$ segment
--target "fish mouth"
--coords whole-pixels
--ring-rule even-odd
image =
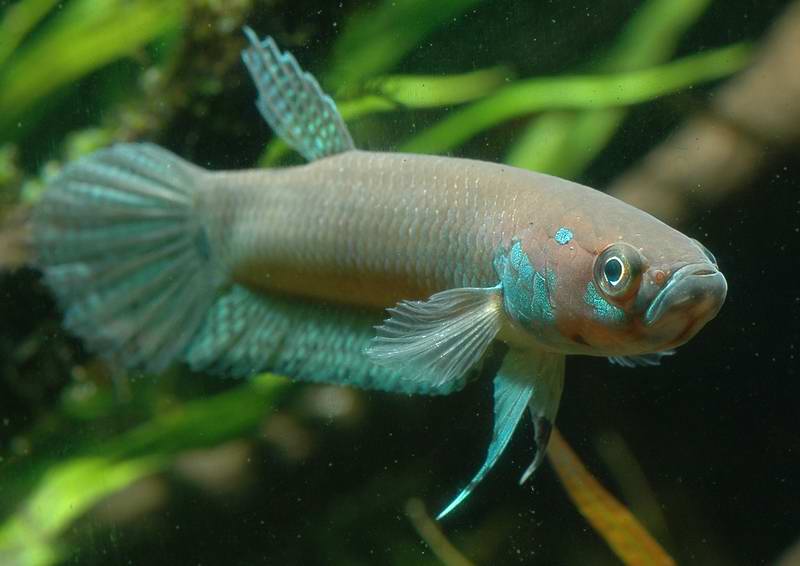
[[[724,302],[727,292],[727,282],[722,273],[712,263],[702,262],[685,265],[675,271],[662,289],[658,293],[645,313],[644,321],[647,326],[652,326],[662,319],[666,313],[678,311],[685,312],[693,318],[695,323],[700,322],[704,323],[712,319],[718,312]]]

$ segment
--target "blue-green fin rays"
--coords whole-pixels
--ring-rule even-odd
[[[494,380],[494,425],[492,438],[485,461],[477,473],[469,483],[445,509],[438,515],[437,520],[442,518],[464,501],[495,464],[508,444],[512,435],[523,415],[526,407],[529,407],[536,426],[537,438],[537,458],[523,477],[524,480],[540,462],[549,438],[549,428],[546,437],[540,437],[541,424],[547,419],[551,428],[554,419],[563,386],[564,366],[564,356],[559,354],[511,349],[507,354],[497,375]]]
[[[663,358],[669,356],[673,356],[676,352],[673,350],[666,350],[668,351],[650,353],[646,354],[631,356],[613,356],[608,358],[610,363],[621,366],[631,368],[639,366],[640,367],[651,367],[660,365]]]
[[[433,295],[426,301],[404,301],[388,311],[391,316],[377,330],[377,335],[366,350],[367,356],[376,363],[389,367],[408,368],[413,369],[417,381],[431,380],[429,386],[436,388],[448,387],[448,383],[461,381],[481,358],[498,333],[502,323],[502,300],[500,287],[492,288],[460,288],[443,291]]]
[[[373,363],[363,352],[374,335],[374,325],[380,321],[380,311],[363,310],[345,306],[323,305],[302,299],[256,294],[235,284],[212,307],[186,354],[186,361],[195,369],[231,376],[246,377],[261,371],[273,371],[295,379],[411,394],[447,394],[464,387],[465,378],[438,385],[430,379],[418,379],[417,374],[402,367],[386,367]]]
[[[535,371],[535,391],[529,403],[529,407],[534,427],[534,437],[536,445],[536,454],[532,462],[522,475],[519,483],[524,484],[540,466],[544,459],[563,391],[565,368],[565,356],[558,354],[538,354],[537,358],[538,364]]]
[[[310,161],[326,156],[354,149],[353,141],[347,128],[332,99],[322,91],[315,78],[301,69],[293,56],[287,52],[281,53],[271,36],[261,41],[250,27],[245,27],[244,32],[251,44],[248,48],[242,51],[242,58],[257,88],[259,95],[257,102],[258,109],[273,131],[306,159]]]
[[[203,190],[206,172],[165,150],[151,144],[122,144],[95,153],[67,166],[45,193],[32,218],[35,261],[65,312],[65,326],[85,339],[88,347],[121,365],[158,372],[180,355],[199,327],[225,278],[225,272],[212,256],[206,234],[194,206],[197,194]]]

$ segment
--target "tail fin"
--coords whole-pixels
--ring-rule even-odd
[[[65,312],[65,326],[85,340],[90,348],[125,366],[158,372],[182,354],[199,327],[225,279],[224,271],[214,257],[196,206],[207,172],[151,144],[124,144],[100,151],[66,167],[46,193],[34,212],[32,221],[35,262],[41,269]]]

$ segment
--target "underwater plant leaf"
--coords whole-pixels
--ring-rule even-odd
[[[638,71],[613,74],[583,75],[547,78],[536,78],[518,81],[450,115],[402,145],[400,150],[415,153],[436,154],[446,152],[467,141],[479,133],[511,119],[541,111],[559,109],[600,109],[622,107],[649,101],[700,83],[725,77],[739,70],[749,61],[751,50],[748,45],[739,43],[726,47],[686,57],[670,63]]]
[[[460,104],[485,97],[503,86],[513,74],[511,70],[505,67],[500,66],[461,74],[441,76],[417,75],[390,75],[373,79],[364,84],[353,97],[337,102],[339,113],[346,122],[370,115],[395,111],[405,108],[430,108]],[[291,149],[283,142],[275,137],[268,145],[259,162],[263,167],[277,164]]]
[[[47,15],[59,0],[23,0],[11,6],[4,12],[0,21],[0,60],[0,66],[4,63],[17,47],[42,18]]]
[[[672,55],[682,37],[695,23],[711,4],[711,0],[649,0],[640,6],[621,32],[619,39],[611,49],[606,58],[600,65],[600,70],[633,70],[665,60]]]
[[[184,3],[180,0],[157,1],[153,0],[90,2],[84,0],[71,3],[28,42],[24,42],[0,69],[0,84],[4,85],[0,93],[0,137],[9,138],[8,130],[26,110],[56,90],[117,59],[130,54],[155,39],[178,28],[182,20]]]
[[[241,386],[215,396],[184,403],[114,438],[83,449],[66,459],[51,461],[40,469],[35,463],[25,462],[28,472],[32,469],[38,474],[29,493],[10,512],[0,527],[0,557],[4,562],[40,566],[52,564],[62,558],[65,550],[61,548],[59,538],[72,523],[104,498],[143,477],[165,468],[175,456],[185,451],[214,445],[256,429],[266,411],[277,401],[289,382],[283,378],[263,373]],[[3,476],[21,472],[10,464],[1,469]]]
[[[674,566],[675,562],[652,536],[647,531],[630,511],[608,492],[586,468],[555,427],[552,432],[550,447],[547,455],[562,484],[576,507],[624,564],[629,565],[647,564],[652,565]]]
[[[421,108],[430,108],[463,103],[481,98],[495,91],[513,77],[513,72],[507,67],[499,66],[493,68],[478,70],[461,74],[440,76],[424,75],[393,75],[371,79],[365,83],[363,89],[367,94],[371,93],[394,102],[398,107]],[[350,115],[351,119],[358,116]]]
[[[35,566],[52,564],[62,559],[65,551],[55,538],[76,519],[104,497],[159,469],[160,465],[158,458],[140,458],[118,462],[106,458],[89,457],[73,459],[54,467],[45,477],[40,488],[25,503],[12,518],[0,527],[0,557],[10,562]]]
[[[568,178],[575,178],[607,145],[627,114],[626,109],[610,109],[552,113],[535,118],[510,148],[505,161],[512,165]],[[629,71],[660,63],[672,56],[680,39],[705,11],[711,0],[650,0],[638,9],[623,30],[617,42],[595,70],[609,72]]]

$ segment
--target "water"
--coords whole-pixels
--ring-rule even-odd
[[[616,564],[608,530],[588,524],[548,463],[522,488],[516,482],[533,455],[533,430],[523,424],[498,465],[467,501],[439,526],[456,549],[448,554],[429,532],[429,521],[473,474],[485,455],[492,419],[491,385],[487,375],[452,397],[418,398],[324,386],[295,385],[271,375],[239,382],[173,368],[155,377],[108,368],[61,327],[59,310],[34,269],[7,270],[19,236],[8,212],[38,199],[44,183],[62,163],[115,140],[151,139],[200,165],[217,169],[300,162],[274,144],[254,105],[254,90],[239,59],[243,23],[274,37],[336,96],[344,113],[365,114],[349,123],[358,147],[383,150],[412,149],[528,166],[615,191],[665,219],[712,249],[729,282],[728,299],[719,316],[659,368],[624,369],[597,358],[570,357],[557,424],[565,440],[601,484],[628,507],[669,556],[681,564],[773,564],[798,539],[798,446],[796,412],[800,309],[796,267],[800,241],[797,95],[771,85],[750,105],[722,96],[725,80],[752,57],[743,41],[759,46],[792,5],[794,27],[800,19],[796,3],[682,0],[612,3],[454,2],[261,2],[203,3],[22,0],[0,4],[0,260],[0,564],[441,564],[425,539],[453,565],[456,551],[475,564]],[[554,96],[526,90],[520,113],[475,126],[508,104],[490,105],[499,90],[533,77],[589,76],[583,97],[573,93],[577,83],[562,83]],[[654,149],[671,143],[672,151],[658,172],[684,175],[674,189],[665,191],[651,169],[626,187],[618,180]],[[688,119],[714,111],[721,136],[705,144],[674,136]],[[579,114],[563,108],[561,98],[586,106],[607,92],[592,79],[614,73],[611,89],[625,107]],[[472,104],[489,104],[461,125],[471,132],[461,140],[453,127],[434,138],[426,134]],[[361,96],[382,89],[391,95],[376,112]],[[430,80],[374,82],[385,74],[431,75]],[[623,74],[675,62],[637,83]],[[791,64],[775,84],[800,84]],[[745,140],[717,162],[729,139]],[[750,118],[731,124],[720,109]],[[704,179],[702,164],[723,163]]]

